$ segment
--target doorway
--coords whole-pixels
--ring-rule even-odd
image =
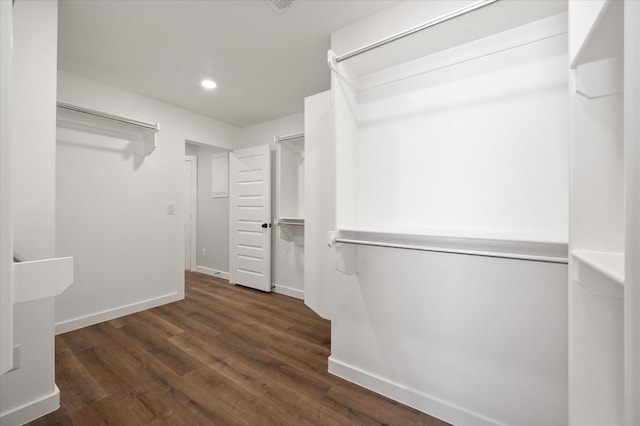
[[[228,183],[227,157],[230,150],[185,139],[184,146],[183,177],[180,196],[181,208],[181,222],[185,237],[180,239],[184,245],[184,269],[228,279],[229,275],[229,207],[228,191],[223,190]]]

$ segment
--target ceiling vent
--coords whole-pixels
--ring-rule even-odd
[[[272,9],[278,13],[282,13],[290,9],[295,0],[265,0],[271,7]]]

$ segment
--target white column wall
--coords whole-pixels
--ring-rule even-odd
[[[14,53],[13,60],[13,112],[11,150],[11,204],[15,253],[26,261],[52,258],[55,254],[55,165],[56,145],[55,140],[56,118],[55,108],[56,96],[57,42],[57,1],[38,2],[18,1],[13,8]],[[15,369],[0,376],[0,424],[9,426],[22,424],[56,409],[59,404],[59,393],[54,381],[54,299],[48,298],[15,304],[13,315],[13,344],[19,347],[14,363]]]

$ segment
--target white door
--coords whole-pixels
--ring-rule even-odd
[[[194,270],[196,266],[196,232],[197,220],[196,216],[197,210],[197,156],[186,155],[185,160],[184,169],[183,204],[185,211],[184,217],[185,219],[184,227],[185,243],[185,255],[184,270]]]
[[[265,291],[271,291],[271,174],[270,149],[268,144],[234,151],[230,155],[230,282]]]

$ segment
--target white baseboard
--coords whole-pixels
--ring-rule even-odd
[[[196,266],[194,270],[195,272],[199,272],[205,274],[225,279],[225,280],[229,280],[229,276],[230,276],[228,272],[226,272],[214,269],[201,266]]]
[[[56,335],[120,317],[180,300],[184,299],[177,292],[119,307],[60,322],[56,323],[55,328]]]
[[[505,426],[501,423],[465,409],[435,397],[360,369],[338,360],[332,356],[329,356],[328,371],[337,376],[368,389],[452,424],[472,426]]]
[[[273,292],[296,298],[302,300],[304,300],[304,291],[302,290],[297,289],[277,284],[273,284]]]
[[[39,399],[29,402],[29,403],[5,412],[0,413],[0,425],[5,426],[17,426],[22,425],[57,410],[60,406],[60,393],[58,388],[56,385],[54,392]]]

